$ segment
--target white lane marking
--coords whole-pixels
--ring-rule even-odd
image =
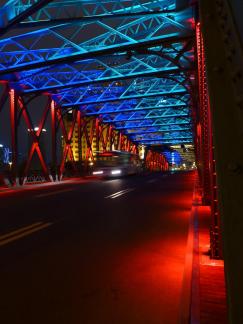
[[[18,229],[2,235],[0,235],[0,241],[20,233],[30,229],[34,227],[39,226],[41,224],[43,224],[43,222],[37,222],[32,224]]]
[[[113,199],[123,195],[132,191],[136,189],[133,188],[127,188],[127,189],[120,191],[105,197],[106,199],[109,198]]]
[[[35,198],[40,198],[54,195],[62,193],[67,192],[73,191],[75,189],[64,189],[60,190],[52,192],[40,194],[35,196]]]
[[[38,223],[40,224],[36,226],[37,223],[31,225],[20,229],[12,232],[7,234],[0,237],[0,247],[17,240],[26,236],[30,235],[35,232],[39,231],[52,225],[54,223],[50,223],[50,222],[48,223]],[[3,239],[4,236],[8,238]],[[19,234],[16,234],[17,231],[18,231]],[[25,230],[27,229],[25,228],[31,228],[29,229]],[[29,227],[33,226],[32,227],[32,228]],[[35,224],[35,228],[34,226]]]
[[[104,198],[111,198],[116,195],[124,192],[126,190],[122,190],[122,191],[117,192],[113,194],[107,196]]]

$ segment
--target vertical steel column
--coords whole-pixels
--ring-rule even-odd
[[[17,130],[17,94],[16,94],[14,89],[11,89],[9,93],[10,99],[10,114],[11,134],[11,140],[12,160],[11,172],[12,174],[12,183],[13,185],[17,185],[19,184],[18,171],[18,151]]]
[[[203,187],[203,204],[211,206],[211,212],[210,247],[211,258],[222,258],[222,246],[219,223],[219,215],[217,203],[218,203],[217,198],[216,171],[214,167],[213,146],[212,126],[210,106],[207,84],[204,50],[204,45],[199,22],[196,29],[197,39],[198,67],[199,79],[200,112],[200,119],[202,127],[200,130],[200,143],[202,166],[201,175]]]
[[[211,201],[211,180],[210,159],[212,147],[210,147],[212,134],[211,132],[210,117],[210,112],[208,98],[208,93],[206,77],[205,61],[204,52],[203,41],[200,29],[200,23],[198,23],[196,27],[197,46],[198,68],[199,97],[200,105],[199,111],[201,127],[200,149],[201,171],[201,177],[203,193],[202,200],[204,205],[210,205]]]
[[[82,127],[83,129],[82,120],[81,113],[80,109],[77,113],[77,117],[78,133],[78,150],[79,162],[83,161],[82,160],[82,136],[83,132]]]
[[[118,137],[117,146],[117,150],[121,150],[122,148],[122,136],[121,132],[118,132],[117,137]]]
[[[52,169],[53,173],[52,176],[54,176],[54,181],[56,181],[58,177],[57,166],[57,146],[56,127],[56,109],[54,100],[52,100],[50,105],[51,115],[51,126],[52,144]]]
[[[52,180],[49,173],[48,168],[48,167],[45,161],[42,153],[40,149],[40,138],[42,134],[44,125],[50,110],[50,100],[48,100],[48,102],[45,107],[44,111],[36,131],[35,129],[34,129],[29,112],[28,112],[27,108],[24,103],[23,98],[20,97],[18,101],[19,107],[20,109],[27,126],[29,130],[30,136],[32,137],[32,141],[33,141],[29,152],[26,165],[23,174],[24,182],[26,181],[28,172],[30,167],[33,156],[33,155],[36,151],[37,154],[46,179],[48,180]]]
[[[100,140],[102,133],[103,129],[101,129],[100,121],[99,118],[95,118],[95,130],[96,146],[96,151],[99,151],[100,149]]]
[[[242,93],[243,85],[243,51],[241,42],[232,10],[233,1],[223,0],[204,0],[199,2],[202,31],[204,39],[208,85],[212,117],[213,136],[215,151],[220,216],[223,242],[223,254],[224,258],[229,316],[229,323],[234,324],[241,324],[243,317],[243,301],[242,297],[243,285],[243,259],[242,255],[243,237],[243,208],[242,204],[243,172],[243,97]]]
[[[6,82],[0,82],[0,86],[3,85],[4,89],[0,99],[0,114],[6,102],[9,95],[9,93],[8,86]]]
[[[69,155],[74,170],[77,171],[71,145],[72,141],[73,134],[77,119],[77,113],[76,109],[73,113],[72,118],[73,116],[72,124],[68,132],[69,133],[67,133],[63,120],[61,110],[58,106],[57,113],[57,117],[58,119],[62,130],[63,136],[65,143],[62,160],[60,166],[59,172],[60,174],[60,178],[62,178],[65,167],[65,163],[68,155]]]
[[[108,134],[108,144],[109,150],[112,150],[113,138],[112,134],[113,136],[113,129],[112,125],[109,125],[108,132],[107,130]]]

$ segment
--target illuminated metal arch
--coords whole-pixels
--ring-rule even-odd
[[[191,81],[189,74],[188,76],[188,71],[186,71],[184,67],[182,67],[179,61],[179,59],[175,59],[164,53],[152,50],[153,49],[146,49],[145,48],[144,53],[156,55],[169,61],[179,68],[181,72],[181,73],[185,75],[185,81],[187,81],[192,88],[193,86],[193,85]],[[185,87],[185,82],[182,83],[182,82],[174,78],[174,80],[180,84],[188,90],[188,87]],[[189,47],[192,43],[192,40],[189,40],[185,47],[184,45],[183,52],[187,49],[188,43],[189,45]],[[172,81],[173,77],[171,76],[163,76],[163,78],[171,79]],[[142,50],[141,52],[143,52]]]
[[[3,40],[0,41],[2,56],[6,55],[6,60],[13,63],[11,66],[5,64],[3,59],[1,72],[4,74],[25,69],[31,69],[35,67],[39,67],[58,63],[76,60],[86,57],[90,58],[101,53],[106,54],[124,51],[155,44],[157,45],[162,43],[179,42],[192,37],[192,30],[186,22],[187,18],[191,17],[191,11],[179,16],[179,23],[171,19],[169,24],[177,27],[176,32],[163,33],[164,24],[160,23],[164,18],[159,15],[155,17],[145,17],[135,20],[131,23],[127,23],[121,24],[121,30],[118,30],[114,27],[102,24],[105,31],[96,37],[94,36],[86,40],[74,39],[75,31],[72,37],[65,34],[65,28],[75,27],[70,24],[66,24],[58,25],[49,29],[44,29]],[[55,46],[55,42],[47,49],[42,47],[42,49],[27,45],[28,43],[35,44],[37,42],[31,42],[32,38],[36,40],[37,36],[42,42],[53,37],[53,41],[60,41]],[[6,46],[13,44],[17,50],[11,53],[5,50]],[[25,40],[29,39],[29,42],[22,42],[23,38]],[[10,61],[9,55],[13,55]],[[186,31],[182,32],[183,27]],[[146,33],[143,29],[146,28]],[[77,28],[81,28],[79,25]]]
[[[96,37],[87,38],[85,43],[79,39],[72,43],[73,39],[68,37],[66,39],[62,38],[64,34],[61,29],[72,24],[74,26],[80,24],[80,19],[78,24],[76,18],[65,22],[61,25],[59,20],[57,28],[49,28],[58,36],[64,40],[59,47],[62,48],[60,52],[58,47],[54,48],[57,44],[53,43],[53,48],[40,48],[44,46],[30,47],[20,46],[32,40],[29,32],[23,36],[14,38],[16,48],[21,51],[8,52],[8,46],[11,42],[5,41],[1,41],[1,48],[3,53],[4,63],[1,67],[2,69],[0,73],[5,79],[7,72],[10,79],[10,72],[15,72],[32,69],[34,67],[38,68],[42,66],[50,68],[53,64],[67,62],[72,62],[77,60],[86,58],[99,57],[103,54],[112,54],[126,52],[128,56],[134,53],[145,54],[153,53],[153,55],[157,55],[169,62],[171,62],[174,67],[178,67],[185,77],[182,81],[180,77],[169,75],[163,80],[168,80],[168,86],[170,83],[169,79],[174,82],[179,89],[186,90],[176,93],[170,93],[167,97],[174,98],[179,98],[179,94],[187,94],[182,98],[188,107],[189,112],[189,97],[187,101],[186,96],[193,95],[193,83],[185,69],[195,68],[189,64],[191,51],[190,49],[193,32],[191,28],[187,28],[189,24],[187,19],[190,15],[189,10],[184,13],[178,13],[178,21],[184,29],[178,28],[177,19],[174,21],[170,20],[170,27],[167,29],[168,24],[164,24],[163,19],[165,13],[157,12],[148,12],[142,17],[143,12],[130,12],[129,15],[124,11],[123,13],[111,12],[111,15],[103,15],[103,20],[100,25],[106,27],[100,36],[99,31]],[[165,127],[173,124],[173,118],[167,123],[160,120],[159,112],[155,118],[155,122],[147,123],[137,122],[133,119],[133,123],[116,123],[117,128],[122,125],[129,126],[131,130],[137,127],[157,127],[157,132],[163,132],[160,128],[160,122]],[[17,24],[26,17],[30,15],[35,5],[46,4],[50,2],[46,0],[31,0],[29,4],[32,8],[23,12],[22,17],[16,17],[15,22],[9,20],[10,25],[5,27],[9,28]],[[72,115],[81,117],[81,111],[79,111],[79,104],[75,105],[70,101],[70,106],[64,105],[64,107],[57,107],[59,116],[63,117],[70,108],[74,110]],[[124,12],[128,18],[121,26],[117,33],[115,29],[110,28],[107,18],[113,17],[116,18],[121,18]],[[160,95],[165,95],[162,91],[170,87],[165,88],[161,87],[159,94],[152,93],[139,96],[137,99],[157,97]],[[191,122],[189,114],[185,114],[186,118],[180,120],[188,131],[188,133],[191,129]],[[172,54],[176,57],[170,57],[169,53],[154,50],[158,48],[167,47],[175,50]],[[95,17],[93,12],[85,18],[87,22],[92,20],[93,22],[102,17]],[[25,98],[28,105],[38,95],[36,90],[34,94]],[[45,30],[41,30],[38,34],[43,41]],[[151,135],[148,140],[160,141],[159,137],[156,138]],[[126,117],[126,111],[113,112],[113,114],[120,114],[124,113]],[[134,20],[129,27],[128,20],[133,17]],[[16,61],[8,59],[8,55],[15,57]],[[82,52],[82,49],[88,49],[91,48],[91,52]],[[160,31],[156,34],[152,30],[154,27]],[[60,125],[61,120],[57,119],[55,126]],[[55,15],[53,20],[50,24],[58,22],[54,19],[58,17]],[[124,81],[132,76],[124,75]],[[99,111],[99,115],[105,116],[105,112]],[[174,0],[170,0],[175,6],[178,2]],[[118,98],[117,101],[126,100],[128,98]],[[157,1],[148,1],[153,6]],[[29,20],[32,25],[34,17],[32,16]],[[102,46],[99,46],[99,39],[102,39]],[[92,80],[89,84],[94,85],[96,81]],[[28,61],[27,55],[34,57]],[[111,102],[115,99],[110,97],[108,102]],[[128,96],[133,92],[129,92],[127,97],[131,98],[134,96]],[[106,100],[102,100],[102,105],[105,105]],[[176,13],[178,8],[173,8],[175,14]],[[105,41],[106,35],[109,39],[108,42]],[[13,0],[12,2],[22,1],[25,0]],[[21,87],[15,89],[21,92]],[[116,23],[118,26],[119,19],[116,19]],[[50,109],[53,114],[53,105]],[[179,117],[177,125],[181,124],[180,123]],[[153,21],[156,21],[155,25],[153,27]],[[136,15],[141,18],[135,19]],[[129,2],[134,4],[135,0]],[[171,19],[168,17],[164,17],[164,19]],[[109,46],[103,48],[104,44]],[[146,25],[143,31],[143,24]],[[69,143],[70,138],[66,139]],[[118,4],[123,1],[117,1]],[[176,109],[173,115],[176,115]],[[133,116],[139,116],[139,113]],[[186,44],[182,43],[186,40]],[[12,62],[12,66],[8,65]],[[137,77],[133,75],[133,79]],[[73,88],[77,88],[75,84]],[[67,91],[71,91],[70,87]],[[155,110],[155,106],[151,110]],[[132,31],[135,31],[133,36]],[[145,116],[145,113],[140,115]],[[174,122],[177,122],[175,117]],[[127,130],[124,127],[124,132]],[[152,49],[150,47],[157,47]],[[171,127],[173,132],[175,130]],[[54,60],[50,61],[49,58]],[[85,24],[85,21],[81,22]]]
[[[19,23],[23,21],[28,17],[32,15],[37,11],[41,9],[53,0],[40,0],[36,1],[31,5],[30,3],[26,9],[17,14],[13,14],[13,8],[15,3],[19,2],[19,0],[12,1],[10,0],[2,9],[2,13],[0,9],[0,24],[2,19],[2,25],[3,23],[4,17],[4,13],[8,16],[13,16],[8,18],[7,24],[2,27],[0,27],[0,35],[2,35],[12,28],[16,26],[17,24],[19,27]],[[11,7],[11,14],[6,11],[8,11],[8,7]],[[23,7],[26,7],[27,5],[22,4]]]
[[[168,53],[163,53],[150,49],[141,50],[135,51],[137,57],[131,53],[130,59],[134,60],[134,62],[129,62],[129,58],[124,62],[124,58],[128,54],[118,55],[114,60],[114,56],[110,56],[114,61],[111,63],[117,64],[116,68],[103,61],[103,56],[94,60],[80,61],[62,65],[50,66],[37,71],[29,72],[24,76],[19,79],[16,83],[16,85],[25,83],[27,87],[32,87],[32,89],[23,89],[23,93],[27,93],[52,91],[67,88],[75,88],[84,85],[88,85],[102,82],[113,81],[118,81],[140,77],[163,77],[167,75],[174,74],[185,75],[185,76],[190,84],[189,73],[193,70],[191,66],[183,67],[178,60],[170,56],[173,52],[169,55]],[[89,77],[81,71],[75,71],[79,66],[84,68],[87,74],[87,69],[92,64],[102,65],[102,69],[97,70],[98,76],[95,75],[95,70],[90,72],[90,77]],[[67,81],[58,79],[58,69],[68,70],[68,74],[73,75],[72,80],[67,79]],[[160,68],[152,65],[153,57],[160,57],[164,66]],[[34,84],[41,78],[46,85],[42,86]],[[141,71],[136,68],[138,64],[147,68],[145,71]],[[130,64],[132,69],[136,72],[123,72],[127,70]],[[51,85],[46,84],[51,81],[56,83],[56,85],[50,84]],[[165,62],[172,63],[173,66],[168,66]],[[116,76],[113,71],[113,70],[117,69]],[[30,79],[38,77],[37,81]],[[141,55],[145,55],[145,57],[138,57]],[[79,73],[81,79],[78,80]],[[106,75],[101,78],[100,75]],[[11,84],[15,87],[15,83]],[[149,57],[147,62],[147,56]]]

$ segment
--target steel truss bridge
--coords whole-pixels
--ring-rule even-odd
[[[144,145],[150,148],[146,163],[149,168],[165,170],[169,167],[165,156],[153,147],[194,144],[203,203],[211,206],[212,217],[211,234],[211,257],[222,258],[221,236],[225,235],[226,248],[225,259],[228,269],[228,287],[230,295],[241,296],[237,287],[243,287],[243,281],[232,272],[231,263],[235,265],[235,269],[242,269],[235,247],[242,241],[242,232],[238,231],[237,223],[242,225],[240,205],[242,188],[242,168],[243,162],[242,149],[242,77],[243,73],[242,50],[233,17],[230,0],[207,0],[201,1],[179,0],[100,0],[2,0],[0,11],[0,78],[1,86],[0,110],[8,104],[10,116],[12,163],[11,172],[13,185],[17,183],[20,176],[18,166],[18,125],[25,123],[31,139],[27,160],[21,175],[23,179],[27,177],[33,156],[37,153],[46,178],[53,180],[55,174],[62,175],[67,159],[75,165],[75,160],[93,160],[95,150],[117,149],[137,152],[139,146]],[[40,144],[48,117],[51,123],[50,141],[52,148],[51,171],[47,164]],[[61,130],[64,147],[61,161],[57,160],[57,137]],[[232,323],[237,323],[240,317],[233,297],[229,302],[231,307]],[[29,107],[36,102],[35,110],[41,111],[39,125],[34,124]],[[223,234],[220,227],[221,219],[227,228]],[[234,224],[232,215],[238,219]],[[46,98],[44,103],[38,99]],[[234,245],[228,243],[232,238]],[[77,139],[75,146],[73,138]]]
[[[194,131],[192,122],[193,106],[196,101],[195,66],[195,6],[188,1],[163,0],[149,1],[109,1],[33,0],[26,1],[9,0],[0,10],[0,78],[5,88],[2,95],[1,107],[10,94],[13,164],[12,169],[17,172],[18,145],[16,133],[20,118],[24,119],[33,139],[23,176],[27,176],[33,154],[37,152],[46,177],[49,178],[49,171],[39,145],[47,117],[50,111],[52,122],[52,141],[53,145],[52,164],[56,166],[56,139],[57,127],[61,128],[66,145],[58,174],[63,172],[66,159],[76,161],[72,149],[72,137],[78,127],[79,147],[81,152],[82,136],[86,142],[87,151],[86,158],[93,158],[93,141],[96,140],[96,149],[108,149],[101,140],[104,136],[109,143],[109,147],[136,151],[138,145],[159,145],[192,144]],[[48,100],[38,127],[34,127],[28,107],[33,100],[41,96],[47,96]],[[67,126],[64,120],[67,113],[72,113],[73,122]],[[110,131],[104,131],[109,125]]]

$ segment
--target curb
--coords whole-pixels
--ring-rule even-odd
[[[198,239],[198,231],[197,210],[197,206],[199,203],[199,198],[197,194],[198,190],[197,179],[196,177],[193,193],[191,215],[190,213],[188,234],[186,251],[185,258],[185,262],[182,285],[182,289],[180,307],[179,317],[178,324],[200,324],[199,292],[199,255],[198,248],[199,250]]]

